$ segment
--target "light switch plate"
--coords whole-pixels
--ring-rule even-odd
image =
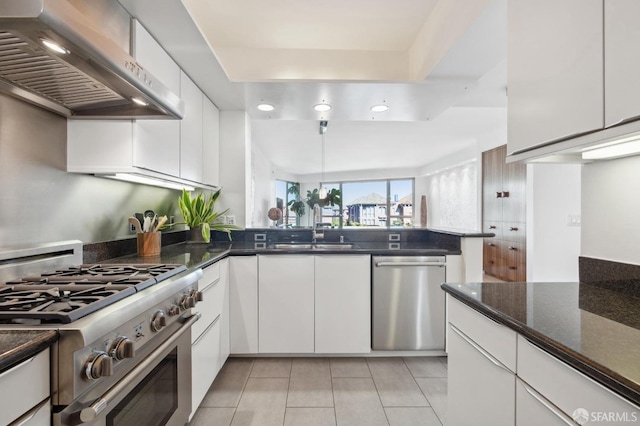
[[[577,214],[569,214],[567,218],[567,226],[581,226],[581,215]]]

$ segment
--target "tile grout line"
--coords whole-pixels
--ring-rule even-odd
[[[251,367],[248,374],[246,379],[244,382],[242,389],[240,393],[240,397],[234,408],[234,413],[231,419],[231,421],[230,425],[233,424],[233,421],[237,413],[238,407],[242,398],[248,382],[251,377],[251,374],[255,365],[255,358],[252,359]]]
[[[376,383],[372,372],[369,363],[369,357],[365,357],[366,363],[367,363],[367,367],[371,376],[371,379],[379,399],[381,407],[383,408],[383,411],[387,425],[390,425],[390,420],[389,422],[388,416],[383,403]]]
[[[408,367],[405,360],[405,357],[401,357],[403,361],[403,362],[409,371],[414,381],[418,387],[418,388],[425,398],[429,404],[429,406],[435,415],[441,425],[444,425],[444,422],[434,408],[431,401],[429,399],[423,390],[417,382],[416,378]],[[419,377],[422,378],[426,379],[435,378],[442,378],[440,377]],[[447,377],[444,377],[448,379],[448,369],[447,371]],[[443,362],[440,359],[439,362]]]

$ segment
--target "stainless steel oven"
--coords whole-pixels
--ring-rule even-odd
[[[82,245],[78,240],[8,250],[0,249],[0,295],[3,299],[0,309],[0,329],[55,329],[60,337],[51,348],[51,378],[52,423],[57,426],[86,424],[97,425],[185,425],[191,410],[191,327],[201,316],[191,310],[203,296],[197,289],[198,280],[202,277],[202,269],[188,270],[184,265],[164,264],[98,264],[80,265]]]
[[[92,392],[73,403],[60,412],[54,414],[54,425],[69,425],[88,424],[100,426],[178,425],[183,426],[190,413],[191,407],[191,326],[200,316],[196,313],[180,324],[167,340],[148,354],[130,371],[124,375],[101,395],[95,399]]]

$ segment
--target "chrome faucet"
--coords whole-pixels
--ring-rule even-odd
[[[322,221],[321,213],[321,209],[318,203],[316,203],[313,207],[313,215],[312,238],[312,242],[314,243],[316,242],[318,238],[324,238],[324,232],[322,231],[318,232],[317,228],[317,224]]]

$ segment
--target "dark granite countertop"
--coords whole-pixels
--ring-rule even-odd
[[[494,237],[496,233],[488,233],[481,231],[475,230],[471,230],[452,228],[427,228],[429,231],[434,232],[446,234],[460,237],[465,238],[477,238]]]
[[[498,322],[512,328],[533,343],[559,358],[588,376],[635,403],[640,405],[640,298],[623,293],[583,283],[466,283],[462,284],[443,284],[442,288],[457,299]]]
[[[462,254],[459,250],[452,250],[428,248],[422,243],[400,242],[390,248],[389,243],[371,242],[354,242],[354,248],[348,249],[285,249],[273,249],[270,244],[259,245],[255,243],[237,242],[224,243],[220,242],[213,242],[209,244],[187,242],[162,247],[160,256],[146,257],[137,256],[136,254],[112,258],[103,263],[168,263],[183,264],[190,268],[205,267],[220,260],[229,255],[284,254],[358,254],[391,255],[438,256]]]
[[[47,348],[58,339],[58,333],[54,330],[0,330],[0,373],[29,358]]]

